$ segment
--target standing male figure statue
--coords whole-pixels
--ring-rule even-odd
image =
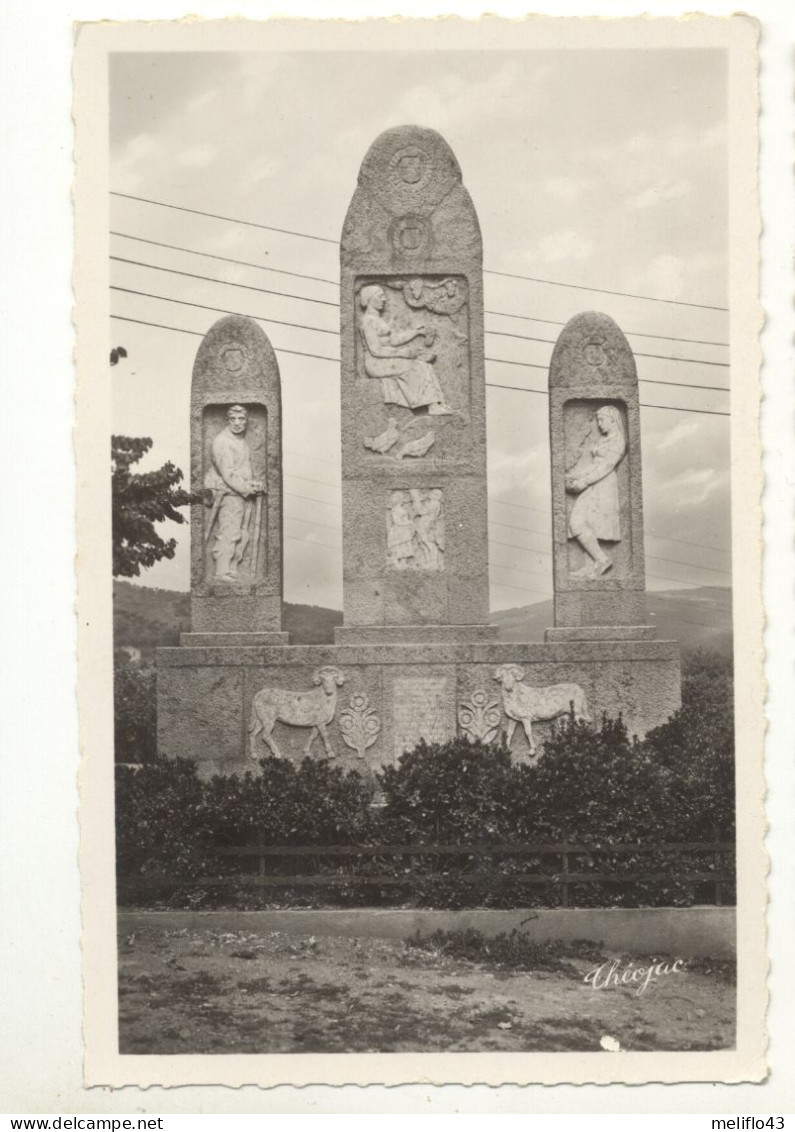
[[[215,581],[233,582],[237,580],[237,572],[249,543],[252,513],[255,515],[251,581],[255,579],[261,518],[262,496],[266,490],[264,482],[254,478],[251,462],[251,450],[245,438],[248,421],[247,410],[243,405],[236,404],[229,407],[226,414],[227,424],[214,438],[211,449],[211,465],[206,474],[204,486],[208,494],[208,503],[212,509],[205,530],[205,542],[215,533],[215,540],[212,552],[215,563]]]

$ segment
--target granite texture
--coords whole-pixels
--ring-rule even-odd
[[[680,704],[679,656],[677,643],[640,638],[540,643],[471,642],[234,647],[183,647],[158,650],[158,745],[161,755],[195,759],[202,775],[253,770],[248,729],[254,697],[263,688],[303,694],[318,689],[313,676],[327,665],[336,667],[344,680],[336,689],[335,711],[327,729],[336,765],[361,770],[373,781],[375,770],[398,759],[402,750],[422,736],[430,740],[469,732],[462,724],[462,706],[472,710],[474,696],[483,693],[486,706],[497,703],[501,713],[497,731],[506,729],[509,721],[502,710],[501,687],[494,674],[504,663],[521,666],[524,684],[541,689],[560,683],[574,683],[583,689],[592,719],[621,712],[630,732],[640,735],[664,722]],[[282,755],[298,762],[305,755],[308,727],[276,722],[272,732]],[[525,734],[518,726],[512,738],[512,756],[525,761],[531,757]],[[538,748],[552,727],[551,722],[533,722],[533,737]],[[326,758],[321,737],[314,737],[310,757]],[[261,737],[256,737],[256,752],[267,753]],[[374,734],[373,742],[364,748],[364,736]]]
[[[655,640],[657,631],[654,625],[640,625],[628,626],[589,626],[550,628],[545,631],[545,642],[574,641],[644,640]]]
[[[240,632],[189,632],[180,634],[180,646],[207,648],[218,647],[248,647],[262,645],[289,645],[289,633],[275,631],[250,633]]]
[[[637,625],[646,623],[641,456],[637,371],[630,346],[617,324],[603,313],[587,312],[573,317],[559,335],[551,357],[549,373],[555,627],[581,626]],[[599,408],[612,407],[620,419],[626,448],[613,473],[614,508],[620,530],[618,539],[600,539],[600,546],[613,563],[612,570],[594,579],[574,576],[592,561],[569,531],[574,500],[581,498],[566,491],[565,478],[582,451],[593,443],[587,438]],[[610,510],[601,499],[602,514]]]
[[[406,126],[389,130],[377,138],[364,158],[341,237],[341,384],[344,626],[486,624],[488,617],[485,379],[483,341],[482,248],[478,221],[454,155],[443,138],[432,130]],[[396,491],[425,500],[435,490],[443,500],[443,551],[429,559],[420,544],[399,566],[388,512]]]
[[[267,335],[250,319],[232,315],[217,321],[204,337],[197,354],[192,375],[190,420],[191,436],[191,490],[202,493],[210,462],[210,449],[214,437],[223,429],[228,406],[241,403],[248,411],[249,423],[246,434],[254,474],[266,482],[266,494],[262,497],[260,535],[256,557],[256,576],[251,576],[254,565],[254,522],[250,544],[240,567],[241,580],[229,583],[213,579],[212,534],[206,538],[213,511],[203,501],[191,505],[191,627],[194,632],[246,633],[280,632],[283,581],[281,395],[278,365]]]
[[[458,625],[336,626],[334,632],[336,645],[391,644],[434,644],[456,642],[485,642],[496,641],[498,637],[498,627],[490,625]]]

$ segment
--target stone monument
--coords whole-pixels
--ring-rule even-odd
[[[343,227],[341,246],[341,371],[344,626],[337,631],[338,643],[495,639],[489,618],[482,246],[476,213],[453,152],[438,132],[417,127],[398,127],[381,134],[366,153]]]
[[[158,650],[158,742],[161,755],[195,759],[202,775],[253,770],[261,757],[325,758],[370,777],[423,739],[430,743],[459,735],[490,743],[506,732],[515,758],[532,760],[555,722],[572,709],[583,721],[621,712],[630,730],[639,734],[665,721],[680,701],[676,644],[656,641],[644,621],[637,398],[632,357],[619,349],[624,338],[599,324],[604,361],[581,377],[569,354],[556,352],[552,424],[557,620],[545,643],[501,643],[489,623],[485,400],[481,239],[477,218],[452,150],[435,131],[405,126],[381,134],[366,154],[344,225],[341,252],[343,563],[344,619],[332,645],[291,646],[278,630],[276,592],[281,597],[281,504],[277,370],[267,340],[246,320],[222,320],[208,335],[197,357],[193,394],[193,477],[208,493],[193,515],[192,629],[177,648]],[[608,483],[588,494],[595,448],[602,452]]]
[[[555,627],[586,630],[592,626],[645,626],[646,620],[642,484],[638,383],[636,365],[629,343],[615,322],[603,313],[585,312],[571,319],[559,336],[551,358],[549,376],[555,611]]]
[[[231,315],[218,321],[204,337],[195,360],[191,391],[191,485],[194,493],[202,493],[201,501],[191,505],[191,633],[183,635],[183,644],[282,643],[288,638],[280,632],[283,585],[282,512],[281,392],[278,365],[268,337],[252,320]]]

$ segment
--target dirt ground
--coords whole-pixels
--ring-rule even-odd
[[[595,990],[583,980],[595,963],[572,957],[568,971],[509,970],[408,947],[399,941],[211,931],[147,927],[119,937],[119,1050],[127,1054],[448,1051],[598,1051],[611,1038],[626,1050],[709,1050],[731,1048],[734,1043],[735,985],[719,964],[697,963],[657,980],[641,996],[630,985]]]

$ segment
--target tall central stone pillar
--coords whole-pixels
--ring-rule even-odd
[[[344,624],[337,632],[338,644],[493,640],[497,631],[489,627],[485,398],[483,334],[482,247],[478,221],[454,154],[442,137],[432,130],[413,126],[387,130],[370,146],[344,224],[341,245],[342,460]]]

